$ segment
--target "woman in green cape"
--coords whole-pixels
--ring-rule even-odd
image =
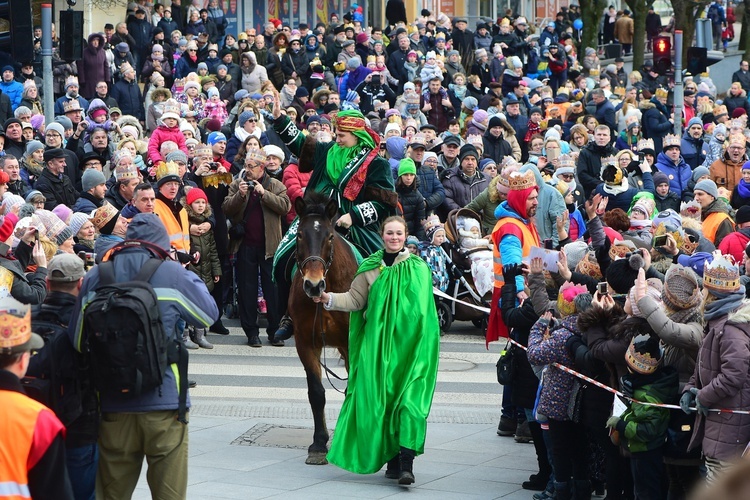
[[[384,221],[380,232],[386,247],[364,260],[356,274],[349,291],[344,293],[324,293],[314,299],[330,310],[351,311],[349,343],[350,366],[347,393],[337,424],[331,448],[327,456],[329,462],[352,472],[365,474],[377,472],[387,462],[386,476],[405,485],[415,482],[411,464],[415,456],[423,453],[426,433],[426,424],[436,384],[439,350],[439,326],[432,291],[431,271],[424,261],[409,252],[404,246],[407,234],[406,223],[401,217],[391,216]]]

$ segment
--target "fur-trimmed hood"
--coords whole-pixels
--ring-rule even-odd
[[[104,109],[109,115],[109,109],[107,105],[106,105],[104,101],[98,98],[94,98],[90,103],[86,114],[90,118],[92,117],[92,113],[97,110]]]
[[[741,324],[746,323],[750,323],[750,300],[743,300],[739,308],[732,312],[728,316],[727,323]]]
[[[137,118],[131,115],[123,115],[117,120],[117,124],[121,127],[128,125],[134,126],[138,129],[140,138],[143,138],[144,134],[143,133],[143,128]]]
[[[166,88],[160,87],[152,89],[150,93],[150,97],[152,101],[156,101],[156,98],[160,96],[164,97],[164,101],[172,98],[172,94],[170,90]]]
[[[649,100],[642,100],[639,104],[639,106],[638,106],[641,111],[645,111],[656,107],[654,103]]]
[[[585,332],[590,329],[598,327],[608,330],[614,325],[626,318],[627,315],[619,304],[615,303],[612,309],[606,310],[597,306],[593,306],[578,315],[578,328],[581,332]]]

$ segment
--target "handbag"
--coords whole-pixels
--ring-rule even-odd
[[[497,379],[499,384],[504,386],[509,385],[514,381],[515,373],[514,346],[508,341],[500,356],[496,364],[497,374]]]
[[[672,410],[670,414],[665,445],[663,451],[664,456],[673,459],[693,459],[698,460],[701,456],[701,447],[699,446],[689,452],[688,448],[695,426],[695,422],[697,414],[694,412],[687,414],[681,411],[676,411]]]
[[[575,378],[570,397],[568,402],[567,415],[570,420],[575,423],[580,423],[581,419],[583,398],[584,392],[587,386],[577,378]]]

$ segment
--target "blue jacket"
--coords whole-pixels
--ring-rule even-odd
[[[139,86],[135,80],[130,83],[122,79],[115,83],[109,95],[116,100],[123,115],[132,115],[141,121],[145,120],[143,100]]]
[[[709,149],[708,144],[702,139],[704,138],[695,139],[690,136],[687,129],[685,130],[681,142],[681,153],[684,160],[691,168],[693,170],[703,164]]]
[[[80,196],[76,201],[72,208],[73,212],[80,213],[90,214],[98,208],[91,200],[86,197]]]
[[[418,184],[418,189],[426,201],[426,211],[431,212],[441,205],[445,199],[445,191],[443,185],[439,180],[435,171],[431,167],[422,166],[417,170]]]
[[[522,244],[519,238],[514,235],[508,235],[504,236],[501,240],[499,246],[499,250],[502,257],[503,266],[522,263],[523,254],[522,249]],[[495,211],[495,216],[498,220],[505,217],[511,217],[520,220],[526,225],[530,224],[530,220],[524,219],[517,213],[513,209],[509,207],[506,200],[498,205]],[[521,276],[515,276],[516,290],[524,290],[524,278]]]
[[[688,184],[692,176],[692,170],[681,155],[680,161],[676,166],[663,152],[658,154],[656,161],[656,166],[659,171],[665,174],[669,178],[670,190],[676,193],[681,197],[683,192],[688,189]]]
[[[630,186],[625,192],[615,195],[613,195],[604,191],[604,183],[600,183],[595,189],[594,192],[600,194],[604,197],[608,197],[607,211],[618,207],[627,213],[629,211],[633,198],[640,190],[636,187]],[[656,192],[651,172],[644,172],[642,175],[643,183],[643,187],[642,191],[646,191],[652,193]]]
[[[532,164],[526,164],[520,170],[521,173],[532,170],[539,188],[536,221],[537,232],[541,241],[545,239],[552,239],[554,248],[557,248],[559,241],[559,236],[556,227],[556,219],[566,211],[566,205],[564,199],[560,192],[554,187],[544,182],[543,179],[536,166]],[[566,229],[569,228],[569,221],[566,221]]]
[[[219,315],[216,304],[205,285],[197,275],[173,261],[165,261],[150,280],[159,301],[160,315],[165,331],[170,338],[174,338],[177,324],[180,319],[199,328],[208,328]],[[103,412],[143,412],[173,410],[178,409],[178,384],[170,366],[165,372],[164,381],[161,386],[138,396],[123,396],[101,395],[101,408]],[[155,214],[139,214],[133,219],[127,233],[129,239],[148,241],[166,250],[169,246],[169,238],[163,225]],[[81,351],[82,312],[93,298],[99,282],[99,269],[95,267],[85,276],[76,305],[70,320],[69,335],[76,349]],[[128,281],[136,275],[146,261],[153,256],[143,248],[130,248],[119,253],[114,257],[116,278],[118,282]]]
[[[64,103],[71,100],[66,94],[56,100],[54,108],[54,112],[56,116],[64,115]],[[77,98],[82,109],[84,114],[87,111],[89,103],[85,98],[79,95]]]
[[[23,84],[13,79],[11,82],[0,81],[0,90],[8,96],[11,102],[13,112],[20,106],[22,98],[23,90],[24,89]]]

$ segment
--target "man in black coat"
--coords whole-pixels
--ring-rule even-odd
[[[576,169],[586,199],[601,181],[601,160],[603,158],[615,155],[617,152],[611,144],[611,132],[608,126],[601,124],[596,127],[594,133],[594,140],[589,142],[580,152]]]
[[[142,123],[145,119],[143,101],[140,89],[136,81],[136,75],[135,70],[126,63],[121,66],[122,79],[115,83],[110,94],[117,102],[121,110],[123,115],[131,115],[136,117]]]
[[[132,36],[136,43],[136,47],[130,47],[135,60],[137,72],[143,67],[145,52],[150,46],[152,35],[153,26],[146,18],[146,10],[142,7],[138,7],[134,15],[129,18],[127,23],[128,33]]]
[[[35,188],[41,192],[46,198],[45,209],[50,211],[60,204],[65,205],[71,209],[74,205],[78,195],[70,179],[64,174],[66,165],[66,160],[67,156],[63,150],[59,148],[54,148],[45,151],[44,156],[45,167],[35,184]]]
[[[739,82],[743,90],[750,93],[750,63],[743,59],[740,63],[740,69],[733,73],[732,78],[732,83]]]
[[[467,29],[468,22],[466,18],[457,18],[454,24],[454,28],[452,32],[453,49],[458,50],[461,55],[461,62],[465,68],[470,68],[472,64],[474,56],[473,52],[474,48],[474,33]]]
[[[172,12],[170,7],[166,7],[163,14],[162,19],[158,23],[157,27],[162,29],[164,33],[167,40],[171,40],[171,33],[175,30],[180,30],[177,21],[172,16]],[[176,6],[174,7],[180,8]]]

